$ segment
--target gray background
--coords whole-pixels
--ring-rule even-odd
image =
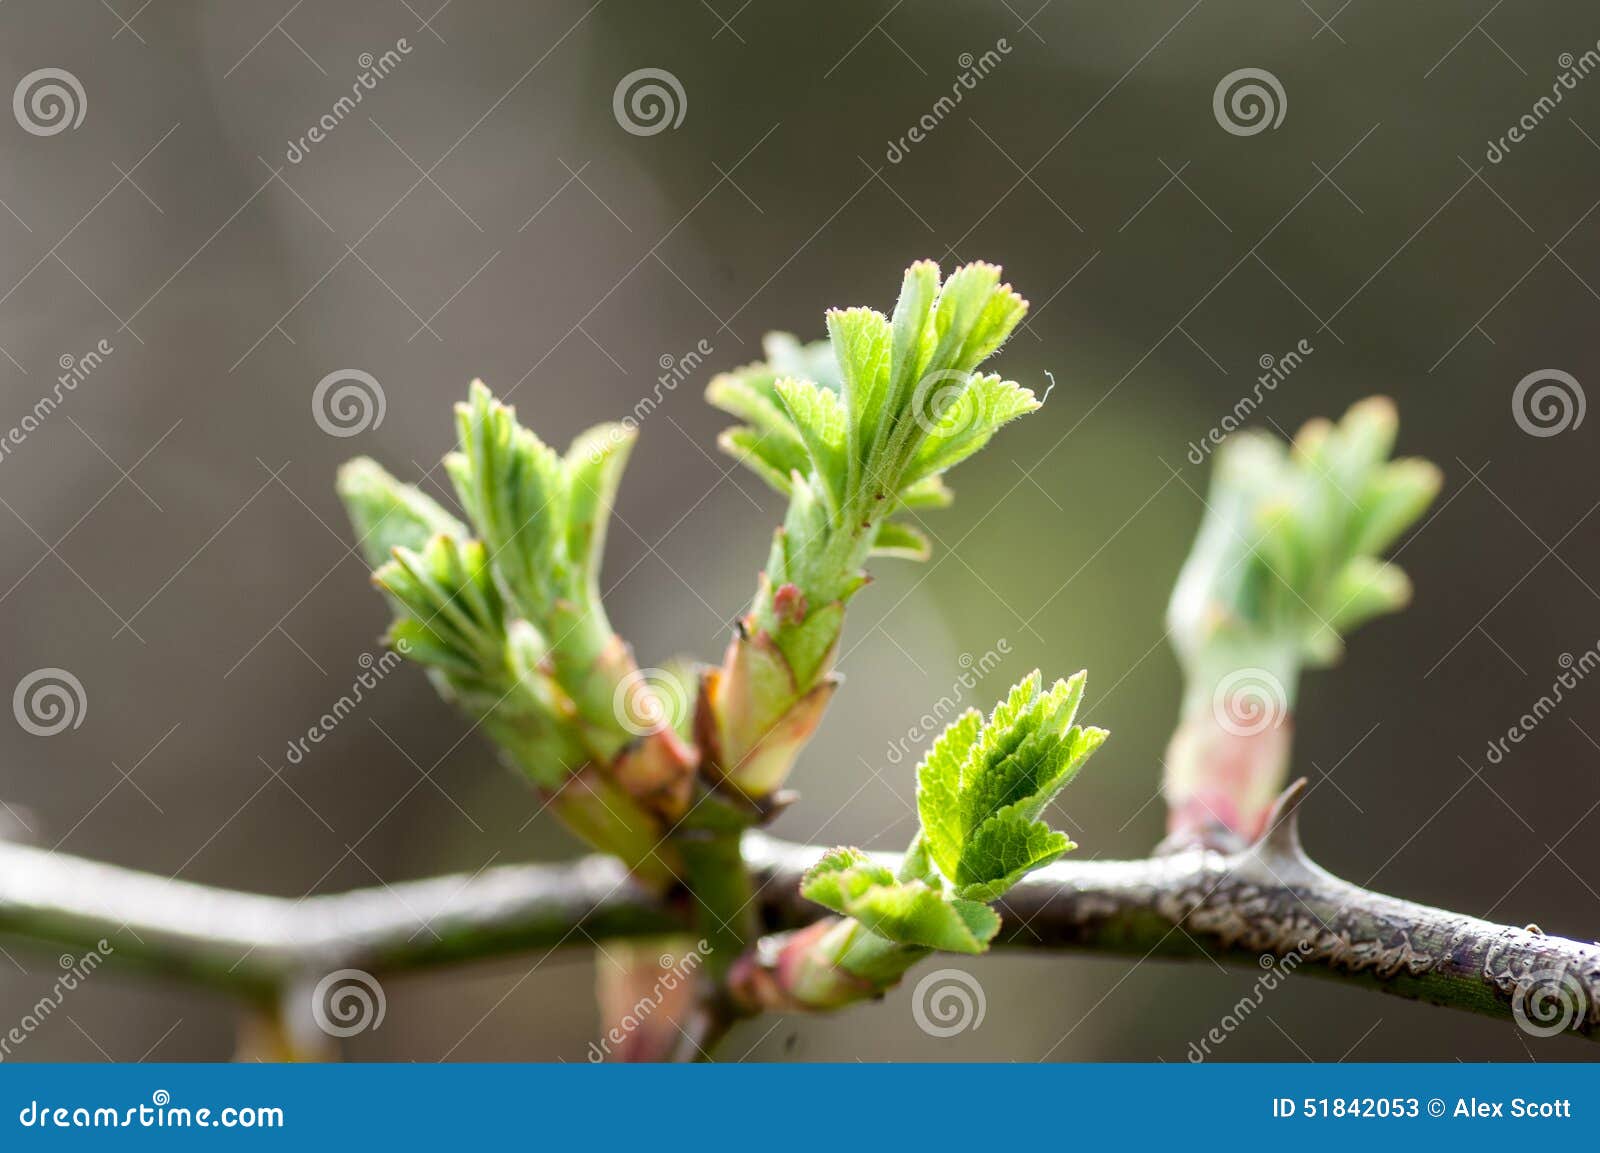
[[[1593,383],[1600,302],[1600,78],[1588,78],[1498,166],[1483,154],[1556,80],[1559,54],[1595,47],[1600,16],[1582,3],[1048,3],[504,2],[213,3],[13,0],[0,6],[0,96],[41,66],[71,70],[88,98],[81,127],[40,138],[0,115],[0,427],[16,424],[51,387],[59,358],[111,341],[109,359],[0,465],[0,689],[43,666],[71,670],[88,697],[82,726],[46,739],[0,725],[0,794],[46,846],[169,875],[291,896],[574,853],[523,787],[407,667],[297,766],[285,746],[348,688],[385,622],[331,488],[337,462],[361,451],[416,479],[450,446],[449,404],[481,375],[553,443],[630,410],[671,358],[709,341],[708,370],[755,360],[765,329],[818,335],[827,305],[888,305],[910,259],[997,260],[1035,307],[998,364],[1027,385],[1057,381],[1048,405],[957,474],[931,566],[882,561],[848,621],[842,692],[796,774],[805,797],[777,825],[784,836],[897,849],[911,833],[911,770],[887,746],[1002,637],[1011,655],[972,696],[985,705],[1026,669],[1092,670],[1087,715],[1115,735],[1059,807],[1087,857],[1142,855],[1162,834],[1154,790],[1180,687],[1161,624],[1165,596],[1200,516],[1206,474],[1185,453],[1253,384],[1258,359],[1308,340],[1316,351],[1254,418],[1283,431],[1377,391],[1399,400],[1402,450],[1438,460],[1448,479],[1435,515],[1402,548],[1418,603],[1360,632],[1341,669],[1307,678],[1298,715],[1297,766],[1319,783],[1304,816],[1310,850],[1335,873],[1416,899],[1584,938],[1600,926],[1600,686],[1586,684],[1501,765],[1483,750],[1600,636],[1594,418],[1553,437],[1527,436],[1512,418],[1511,391],[1528,372],[1555,367]],[[834,1019],[761,1019],[729,1039],[727,1058],[1179,1059],[1255,979],[1205,964],[1000,955],[971,964],[988,997],[982,1028],[936,1042],[915,1029],[906,991]],[[701,372],[649,415],[622,494],[606,568],[612,619],[649,665],[681,650],[714,659],[751,590],[781,502],[717,457]],[[591,956],[574,950],[387,982],[388,1018],[345,1048],[352,1058],[581,1059],[594,1027]],[[1583,1057],[1577,1042],[1529,1043],[1513,1027],[1299,978],[1220,1047],[1220,1058]],[[228,1002],[110,970],[97,976],[12,1059],[221,1059],[234,1043]],[[1224,133],[1211,110],[1217,81],[1241,66],[1271,70],[1288,97],[1282,125],[1249,137]],[[346,367],[375,375],[388,404],[382,424],[345,440],[323,434],[310,409],[316,382]],[[688,99],[682,125],[649,137],[625,133],[611,113],[613,88],[643,66],[671,70]],[[284,151],[350,87],[361,55],[404,38],[413,52],[298,166]],[[1012,51],[900,164],[885,152],[999,38]],[[0,1026],[9,1026],[54,979],[54,957],[3,942]]]

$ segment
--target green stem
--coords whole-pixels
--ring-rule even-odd
[[[694,899],[693,913],[701,938],[708,942],[706,961],[701,971],[709,985],[719,989],[736,959],[758,939],[759,931],[753,882],[742,852],[742,829],[689,830],[671,839],[683,861],[685,881]]]

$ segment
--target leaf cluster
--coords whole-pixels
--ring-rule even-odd
[[[1040,407],[1031,390],[997,376],[976,373],[978,366],[1001,346],[1025,314],[1027,303],[1001,280],[998,266],[978,262],[961,267],[941,283],[938,265],[924,260],[908,268],[892,318],[864,306],[827,312],[828,341],[805,346],[783,333],[767,338],[767,361],[715,377],[707,391],[709,401],[746,423],[723,432],[720,446],[791,500],[786,571],[806,576],[802,552],[822,552],[840,536],[845,540],[834,561],[854,565],[870,553],[926,558],[929,542],[913,524],[889,519],[896,512],[946,506],[952,497],[941,474],[982,448],[1002,425]]]
[[[1210,645],[1269,639],[1288,647],[1294,659],[1316,666],[1332,663],[1342,654],[1344,635],[1370,618],[1400,609],[1410,600],[1411,584],[1400,567],[1381,559],[1383,553],[1423,513],[1439,491],[1442,477],[1435,465],[1421,459],[1390,459],[1399,422],[1391,400],[1375,396],[1352,406],[1337,424],[1319,418],[1304,425],[1290,446],[1265,433],[1246,432],[1229,437],[1220,447],[1203,525],[1173,593],[1168,618],[1180,655],[1192,660]]]
[[[455,405],[460,448],[445,457],[445,468],[470,521],[489,550],[494,568],[523,615],[536,623],[550,620],[562,602],[599,610],[598,577],[608,520],[623,470],[637,433],[622,424],[602,424],[578,436],[564,455],[554,452],[530,429],[518,424],[514,409],[495,400],[486,386],[474,381],[466,403]]]
[[[616,646],[598,598],[598,574],[607,520],[634,433],[623,425],[602,425],[579,436],[564,455],[549,449],[479,382],[473,382],[467,403],[455,406],[460,449],[446,457],[445,466],[471,527],[414,486],[403,484],[369,459],[358,459],[341,468],[338,487],[374,574],[396,612],[386,641],[429,669],[439,690],[488,722],[490,731],[541,784],[558,784],[567,767],[589,758],[608,760],[628,735],[617,732],[609,685],[595,686],[594,667]]]

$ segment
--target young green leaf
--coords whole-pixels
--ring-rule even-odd
[[[777,382],[776,390],[809,456],[812,475],[819,479],[831,509],[838,508],[843,498],[846,480],[844,473],[846,416],[837,394],[808,380],[785,378]]]
[[[463,541],[470,535],[468,529],[434,500],[414,486],[400,482],[369,457],[350,460],[339,469],[336,487],[358,536],[358,544],[370,567],[377,568],[389,560],[395,548],[402,546],[420,552],[431,537],[442,534]]]
[[[1016,686],[986,724],[974,710],[957,719],[935,743],[918,767],[918,806],[924,850],[941,875],[954,886],[957,896],[985,902],[995,900],[1030,871],[1054,860],[1075,846],[1068,838],[1037,819],[1047,804],[1071,780],[1106,737],[1105,731],[1073,724],[1086,679],[1082,672],[1043,691],[1037,671]]]
[[[374,573],[373,582],[393,596],[406,612],[392,627],[391,637],[408,642],[401,650],[426,663],[447,666],[451,671],[491,678],[504,672],[505,607],[491,572],[484,543],[474,540],[459,541],[441,534],[430,539],[420,552],[403,547],[395,548],[393,558]]]
[[[574,566],[567,548],[570,480],[562,458],[516,421],[514,411],[496,401],[481,382],[473,382],[467,403],[456,406],[456,416],[461,448],[446,459],[446,467],[463,506],[496,560],[495,565],[524,615],[536,621],[546,618],[556,600],[572,592]]]
[[[916,560],[927,560],[931,554],[931,543],[925,534],[912,526],[893,521],[886,521],[880,526],[872,547],[870,556],[890,556]]]
[[[1025,876],[1074,848],[1072,841],[1037,818],[1105,738],[1104,731],[1073,724],[1087,678],[1082,672],[1043,691],[1036,671],[1013,688],[987,721],[974,709],[962,714],[938,737],[919,766],[917,803],[921,826],[896,873],[857,848],[832,849],[804,875],[801,894],[846,919],[786,935],[774,944],[772,959],[757,966],[771,975],[778,1001],[815,1009],[833,1008],[892,987],[929,949],[974,955],[985,951],[1000,929],[1000,916],[989,906]]]
[[[976,365],[999,348],[1026,312],[1026,303],[999,280],[1000,269],[983,263],[963,266],[941,285],[937,265],[921,261],[907,271],[893,321],[868,307],[832,310],[827,314],[829,342],[802,346],[786,335],[768,340],[768,361],[716,377],[707,389],[710,402],[749,423],[722,435],[721,445],[780,492],[794,493],[794,473],[806,477],[812,494],[822,499],[830,515],[802,551],[823,554],[839,535],[871,547],[869,532],[898,507],[938,507],[949,499],[937,477],[981,448],[1000,426],[1039,407],[1032,391],[997,376],[975,374]],[[839,562],[859,564],[866,551],[845,547]],[[805,570],[809,555],[794,557],[794,569]],[[821,371],[830,352],[834,371]]]
[[[857,849],[834,849],[806,874],[801,889],[803,896],[842,915],[854,918],[869,930],[889,940],[917,947],[969,954],[983,953],[1000,928],[1000,917],[984,903],[949,896],[919,880],[901,882],[888,868],[877,864]]]

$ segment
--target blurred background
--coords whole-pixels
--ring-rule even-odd
[[[47,67],[73,76],[81,122],[43,124],[20,94],[0,138],[0,430],[46,409],[0,456],[0,690],[43,668],[68,670],[83,686],[82,723],[49,738],[0,724],[0,792],[13,833],[62,852],[289,898],[577,852],[413,667],[394,672],[297,764],[287,748],[356,681],[386,622],[331,487],[338,462],[362,452],[438,494],[453,402],[480,376],[554,444],[657,395],[626,478],[605,569],[611,618],[647,665],[684,651],[713,660],[750,595],[782,503],[715,453],[722,420],[700,397],[712,371],[757,359],[768,329],[817,337],[829,305],[889,306],[909,260],[996,260],[1034,308],[997,366],[1050,401],[958,473],[929,566],[883,560],[850,611],[840,694],[796,775],[803,797],[775,827],[796,840],[898,849],[913,831],[911,761],[893,748],[932,702],[955,691],[985,707],[1027,669],[1091,672],[1086,716],[1115,736],[1058,806],[1085,857],[1143,856],[1164,831],[1156,784],[1180,689],[1162,620],[1167,593],[1200,518],[1209,460],[1194,449],[1256,385],[1264,358],[1312,348],[1249,419],[1284,433],[1378,391],[1399,401],[1402,453],[1432,457],[1448,478],[1434,514],[1400,549],[1417,602],[1357,634],[1341,667],[1306,677],[1297,715],[1297,768],[1319,784],[1303,815],[1309,851],[1334,873],[1397,895],[1580,938],[1600,929],[1600,685],[1583,684],[1498,764],[1486,751],[1600,636],[1600,500],[1593,419],[1526,431],[1511,398],[1529,373],[1559,369],[1584,389],[1600,378],[1600,76],[1576,77],[1558,106],[1533,109],[1600,39],[1596,11],[1576,0],[1519,4],[911,2],[275,0],[266,4],[15,0],[0,7],[0,95]],[[1258,977],[1201,963],[1001,954],[966,964],[988,997],[982,1027],[935,1041],[915,1026],[906,990],[836,1018],[764,1018],[739,1028],[726,1059],[1180,1059]],[[595,1027],[592,955],[576,949],[388,981],[384,1025],[345,1043],[352,1059],[583,1059]],[[1297,977],[1227,1039],[1218,1059],[1531,1057],[1516,1027]],[[236,1037],[229,1001],[107,968],[9,1059],[225,1059]],[[20,1016],[55,979],[54,954],[0,940],[0,1027]],[[1219,81],[1242,67],[1272,74],[1283,119],[1253,132],[1213,108]],[[384,407],[339,427],[313,405],[319,381],[354,371],[378,382]],[[673,124],[637,120],[617,89],[639,68],[672,74]],[[990,651],[1001,664],[970,692],[958,680]],[[1579,1041],[1540,1043],[1539,1059],[1588,1056]]]

